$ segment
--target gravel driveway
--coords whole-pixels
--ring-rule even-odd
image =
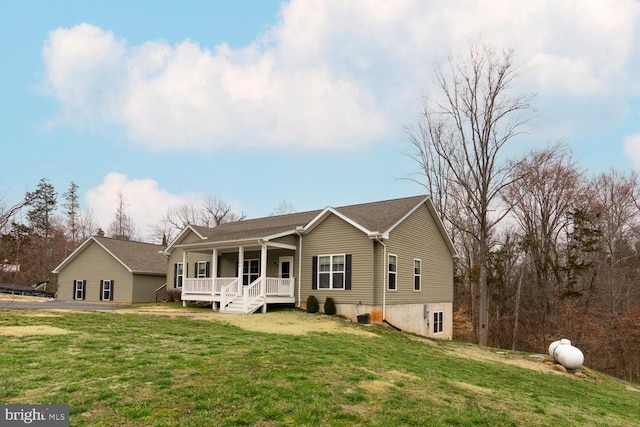
[[[0,299],[0,310],[17,309],[17,310],[36,309],[44,309],[49,310],[54,309],[77,310],[115,310],[130,307],[126,305],[122,305],[90,302],[72,301],[60,301],[56,300],[38,301],[27,301],[16,299]]]

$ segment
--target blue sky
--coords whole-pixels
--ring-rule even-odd
[[[640,3],[634,0],[549,1],[348,1],[114,1],[3,1],[0,10],[0,125],[3,131],[0,191],[5,203],[13,203],[45,177],[51,181],[61,195],[73,180],[80,186],[82,208],[91,211],[98,225],[106,229],[115,212],[117,192],[122,191],[141,238],[169,207],[185,203],[197,204],[204,195],[222,198],[250,217],[267,215],[285,199],[298,211],[414,195],[423,191],[419,185],[404,179],[413,169],[404,128],[416,124],[422,96],[433,91],[433,64],[463,51],[479,36],[492,43],[514,45],[521,65],[521,78],[515,92],[537,93],[531,135],[513,145],[514,153],[560,140],[569,144],[580,167],[595,174],[614,168],[624,172],[640,167]]]

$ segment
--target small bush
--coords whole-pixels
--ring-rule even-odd
[[[328,315],[335,315],[337,311],[336,308],[335,303],[333,299],[329,297],[327,297],[324,304],[324,313]]]
[[[307,312],[310,313],[317,313],[319,310],[319,305],[318,301],[316,297],[312,295],[310,295],[307,299]]]
[[[177,302],[181,301],[181,290],[177,289],[173,290],[167,290],[165,297],[166,302]]]

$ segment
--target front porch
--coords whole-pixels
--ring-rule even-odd
[[[248,285],[241,285],[241,279],[234,277],[228,278],[186,278],[183,283],[182,294],[183,304],[187,301],[204,301],[213,303],[213,308],[217,308],[222,312],[241,313],[246,314],[255,312],[261,307],[265,312],[268,303],[295,303],[294,288],[295,279],[291,278],[265,277],[260,277]]]
[[[223,312],[249,314],[261,309],[266,312],[267,304],[282,303],[295,303],[295,280],[293,272],[296,246],[263,241],[245,246],[186,249],[183,253],[183,275],[180,279],[182,286],[181,298],[185,306],[188,301],[197,301],[212,302],[212,308]],[[193,271],[189,272],[189,260],[204,259],[193,263]]]

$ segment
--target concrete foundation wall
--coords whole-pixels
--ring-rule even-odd
[[[450,340],[452,337],[452,327],[453,303],[431,303],[427,304],[429,308],[428,317],[425,319],[424,304],[413,304],[391,305],[386,305],[386,320],[394,326],[404,331],[433,338]],[[374,323],[382,323],[383,319],[382,310],[382,306],[376,305],[354,304],[336,304],[337,315],[350,319],[355,322],[357,321],[357,315],[370,314],[370,320]],[[439,333],[433,333],[433,312],[443,312],[443,331]],[[323,312],[323,305],[324,301],[320,301],[320,311]],[[306,303],[303,303],[303,309],[306,309]]]

